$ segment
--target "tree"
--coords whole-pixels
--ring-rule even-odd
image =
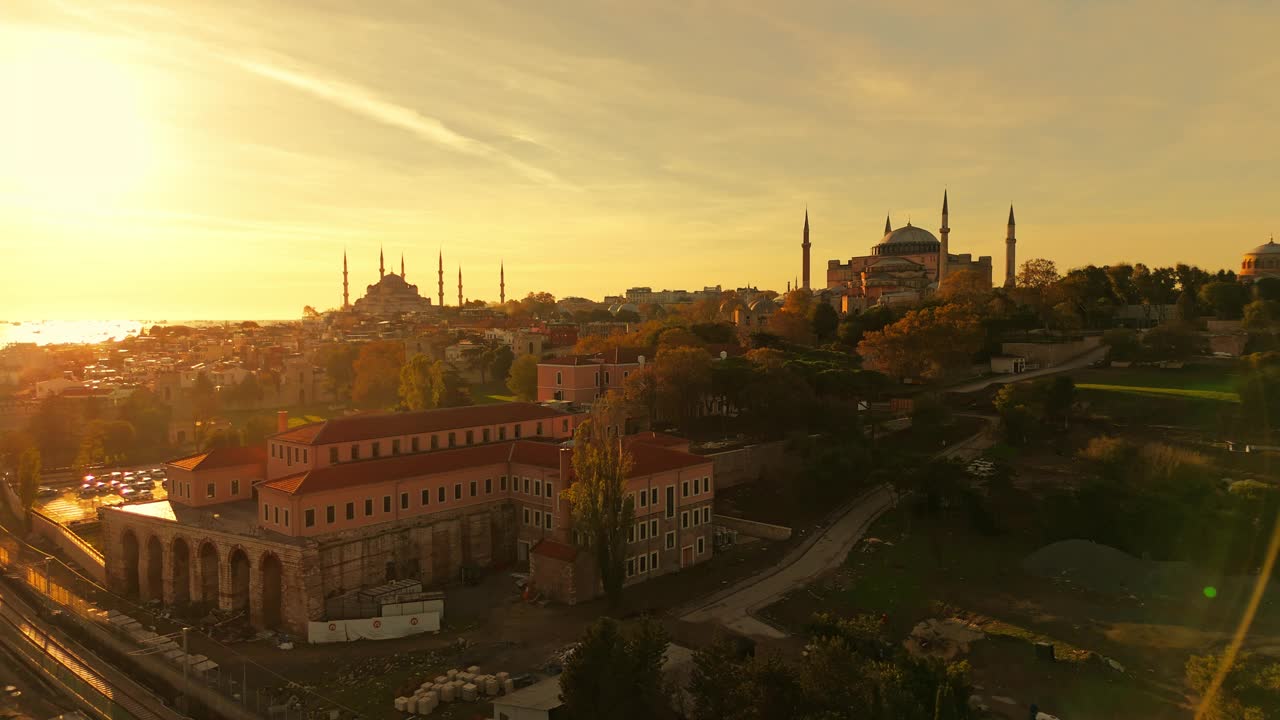
[[[1135,361],[1141,356],[1141,347],[1137,334],[1132,330],[1124,328],[1114,328],[1104,331],[1101,340],[1102,345],[1109,348],[1109,359],[1117,361]]]
[[[948,302],[977,307],[985,303],[991,295],[992,287],[989,278],[984,274],[973,268],[962,268],[946,275],[940,285],[937,295]]]
[[[167,444],[168,427],[172,411],[170,407],[161,401],[155,393],[146,388],[139,388],[132,392],[119,407],[119,417],[128,422],[135,428],[135,441],[138,448],[157,448]]]
[[[1051,260],[1040,258],[1026,260],[1017,273],[1016,282],[1018,287],[1031,289],[1037,291],[1044,291],[1059,281],[1060,277],[1056,264]]]
[[[942,401],[935,394],[921,394],[914,398],[911,414],[913,436],[924,440],[936,447],[945,427],[950,420],[950,411]]]
[[[264,398],[264,390],[258,381],[256,373],[249,371],[242,380],[226,392],[227,399],[229,403],[242,408],[254,408]]]
[[[515,357],[511,348],[507,346],[501,346],[494,351],[490,360],[489,371],[489,376],[495,380],[501,379],[505,380],[510,370]]]
[[[410,359],[400,370],[399,383],[399,395],[401,403],[410,410],[417,411],[440,407],[445,391],[443,362],[431,360],[428,356],[420,354]]]
[[[682,427],[686,427],[688,422],[696,415],[703,399],[711,389],[711,359],[704,349],[688,347],[660,348],[652,365],[656,384],[658,407],[668,417],[675,420]]]
[[[591,417],[580,424],[575,434],[572,462],[575,480],[561,494],[571,504],[574,530],[578,543],[593,554],[606,596],[611,607],[620,605],[625,573],[624,563],[627,547],[627,530],[634,522],[634,508],[626,493],[626,479],[632,467],[632,457],[624,448],[621,436],[621,415],[613,392],[596,404]]]
[[[1255,280],[1252,284],[1252,295],[1254,299],[1259,300],[1280,302],[1280,278],[1268,277],[1263,277]]]
[[[828,342],[834,339],[839,323],[839,315],[829,302],[815,302],[811,311],[810,320],[812,331],[818,342]]]
[[[388,408],[397,402],[399,379],[401,368],[404,363],[404,347],[401,343],[393,341],[378,341],[366,344],[361,348],[353,366],[355,374],[352,390],[352,402],[358,406],[368,408]]]
[[[516,358],[510,367],[506,382],[508,388],[520,401],[533,401],[537,395],[538,358],[530,353]]]
[[[1218,320],[1233,320],[1242,318],[1244,306],[1249,302],[1248,289],[1244,286],[1237,282],[1216,281],[1207,283],[1200,288],[1198,294],[1200,304],[1211,311]]]
[[[876,305],[860,313],[851,313],[842,320],[838,330],[838,337],[841,342],[851,347],[856,347],[867,332],[879,331],[896,320],[897,316],[893,309],[887,305]]]
[[[352,344],[344,343],[321,347],[317,354],[317,362],[324,369],[328,383],[335,396],[342,399],[350,400],[355,378],[355,369],[354,364],[360,352],[360,346]]]
[[[624,634],[619,622],[604,616],[589,627],[566,664],[560,679],[561,695],[566,715],[570,720],[596,720],[602,718],[625,720],[648,720],[662,715],[666,706],[662,670],[668,640],[660,625],[647,618],[643,619],[630,634]]]
[[[632,373],[623,380],[623,397],[629,415],[644,417],[650,426],[657,420],[658,402],[658,387],[652,363]]]
[[[263,444],[267,437],[277,432],[278,422],[275,415],[260,414],[253,416],[246,420],[241,432],[242,439],[245,445],[252,446]]]
[[[241,433],[233,428],[217,429],[205,437],[202,443],[201,450],[206,452],[214,449],[228,447],[239,447],[243,445],[243,437]]]
[[[1076,388],[1071,376],[1059,375],[1048,381],[1043,401],[1045,418],[1055,422],[1060,421],[1065,428],[1069,422],[1070,412],[1074,404]]]
[[[691,717],[697,720],[718,720],[738,716],[747,701],[742,692],[743,660],[739,657],[737,645],[726,637],[718,637],[712,644],[696,651],[692,659],[693,667],[688,688],[694,704]]]
[[[982,331],[976,315],[967,309],[957,305],[936,306],[909,311],[903,318],[879,331],[866,333],[858,346],[858,353],[869,367],[899,379],[908,378],[936,379],[945,376],[948,371],[966,365],[982,344]]]
[[[1280,301],[1264,300],[1257,300],[1245,306],[1243,310],[1243,328],[1254,332],[1274,334],[1280,327]]]
[[[1274,709],[1280,706],[1280,661],[1243,652],[1234,657],[1230,666],[1224,669],[1226,654],[1217,655],[1191,656],[1185,666],[1186,683],[1192,691],[1201,697],[1197,717],[1203,716],[1207,720],[1267,720]]]
[[[219,404],[217,390],[208,376],[204,371],[200,371],[197,375],[191,391],[191,396],[194,418],[198,421],[206,420],[215,416],[218,412]]]
[[[38,491],[41,481],[42,460],[40,450],[34,447],[30,447],[25,450],[20,457],[17,471],[18,489],[18,494],[23,508],[28,510],[33,507],[38,495]]]
[[[1141,340],[1148,357],[1157,360],[1184,360],[1202,351],[1203,341],[1199,334],[1192,330],[1179,324],[1166,323],[1143,333]]]
[[[1199,313],[1196,304],[1195,298],[1190,291],[1183,291],[1178,297],[1175,308],[1176,317],[1178,321],[1189,325],[1195,323],[1199,318]]]

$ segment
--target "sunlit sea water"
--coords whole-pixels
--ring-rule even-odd
[[[161,321],[105,320],[51,321],[0,321],[0,348],[17,343],[32,343],[38,345],[65,344],[89,344],[124,339],[154,325],[185,325],[195,327],[208,327],[236,321]],[[261,324],[288,322],[279,320],[257,320]]]

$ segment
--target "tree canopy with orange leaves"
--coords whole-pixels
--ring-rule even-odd
[[[960,367],[969,362],[982,345],[983,333],[978,316],[962,305],[943,305],[912,310],[902,318],[882,330],[867,333],[858,346],[858,353],[863,359],[865,366],[899,379],[910,378],[937,379],[944,376],[948,370]]]

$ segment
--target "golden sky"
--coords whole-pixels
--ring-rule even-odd
[[[508,298],[536,290],[597,297],[635,285],[692,289],[705,285],[781,287],[798,273],[803,209],[811,212],[814,278],[823,278],[826,260],[864,254],[880,237],[885,215],[936,230],[943,187],[950,191],[952,251],[1001,256],[1008,205],[1017,209],[1020,258],[1051,257],[1064,267],[1120,261],[1234,267],[1242,250],[1261,244],[1278,228],[1280,57],[1274,50],[1280,3],[1236,1],[904,2],[895,0],[570,2],[266,0],[3,0],[0,7],[0,318],[287,318],[340,303],[342,251],[350,252],[354,300],[376,277],[379,246],[397,269],[403,251],[410,281],[434,297],[436,252],[443,247],[450,303],[461,263],[467,298],[496,299],[499,260],[506,262]]]

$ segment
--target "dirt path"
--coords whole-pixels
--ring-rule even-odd
[[[980,391],[992,385],[1011,383],[1082,368],[1087,367],[1092,363],[1105,357],[1107,352],[1107,347],[1098,347],[1062,364],[1055,366],[1018,374],[1002,375],[944,389],[948,393],[968,393]]]

